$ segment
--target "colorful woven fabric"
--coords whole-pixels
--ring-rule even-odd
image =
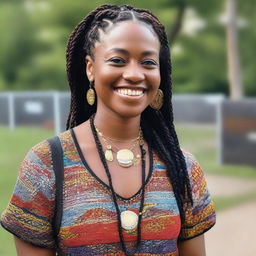
[[[64,153],[63,214],[60,232],[60,245],[63,255],[103,255],[107,256],[114,255],[123,255],[121,248],[118,232],[117,217],[109,186],[102,182],[90,169],[82,155],[74,134],[70,130],[61,134],[60,137]],[[212,227],[215,222],[215,214],[214,207],[209,195],[201,168],[191,154],[184,152],[192,187],[194,204],[192,208],[184,205],[186,219],[185,223],[181,223],[179,212],[170,181],[166,173],[165,166],[155,153],[154,158],[145,186],[145,202],[142,220],[142,241],[135,255],[167,255],[171,256],[178,255],[177,241],[190,239],[203,233]],[[50,150],[47,140],[32,148],[23,161],[13,195],[7,208],[0,219],[4,228],[25,241],[37,246],[51,248],[55,247],[51,223],[54,211],[55,187],[55,181]],[[121,211],[128,209],[138,213],[140,201],[140,191],[128,199],[117,195],[118,203]],[[133,251],[136,241],[136,230],[124,231],[124,236],[128,249]]]

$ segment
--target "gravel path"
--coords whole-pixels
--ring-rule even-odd
[[[256,200],[252,201],[224,211],[217,213],[217,223],[212,229],[205,234],[206,242],[207,256],[256,256]],[[234,178],[217,176],[207,175],[206,179],[211,193],[214,196],[233,196],[237,194],[241,194],[256,191],[256,181]]]
[[[214,196],[232,196],[238,194],[248,193],[252,191],[256,191],[256,181],[255,179],[253,180],[241,178],[223,176],[207,174],[206,177],[207,182],[210,193]]]
[[[207,256],[256,256],[256,201],[252,201],[254,202],[247,203],[235,208],[222,212],[217,215],[217,222],[215,226],[211,230],[206,233],[206,242]]]

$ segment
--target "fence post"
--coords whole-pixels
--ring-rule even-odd
[[[60,114],[60,109],[59,92],[55,91],[53,94],[54,108],[54,116],[55,130],[55,134],[59,134],[61,131]]]
[[[9,118],[9,128],[12,130],[16,129],[15,128],[15,117],[14,102],[14,96],[13,92],[9,92],[8,95],[8,102]]]
[[[223,125],[222,108],[224,100],[220,100],[222,101],[219,101],[216,107],[216,114],[217,136],[217,162],[220,166],[223,162],[222,156],[223,152],[222,136],[223,134]]]

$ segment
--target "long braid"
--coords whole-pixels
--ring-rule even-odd
[[[89,82],[85,72],[85,54],[82,50],[84,46],[85,36],[91,28],[91,25],[94,20],[96,15],[100,13],[104,10],[108,10],[112,5],[104,5],[99,7],[86,16],[75,28],[71,34],[67,45],[66,56],[66,60],[67,76],[71,92],[71,97],[70,112],[68,118],[67,124],[67,128],[75,126],[87,119],[96,111],[96,108],[89,108],[84,96],[86,85],[88,86]]]
[[[173,119],[172,100],[171,102],[172,94],[171,85],[172,83],[170,75],[171,71],[171,66],[168,41],[166,35],[164,31],[164,27],[156,26],[155,32],[156,31],[159,37],[162,46],[160,56],[165,59],[160,59],[160,63],[164,63],[164,65],[160,66],[161,80],[164,82],[160,84],[160,89],[163,84],[171,86],[168,88],[165,87],[164,94],[164,101],[169,104],[164,104],[160,111],[155,112],[158,115],[154,118],[155,122],[150,122],[151,126],[153,123],[157,124],[156,128],[156,132],[153,131],[151,135],[153,137],[152,140],[156,145],[152,147],[157,151],[159,150],[161,144],[165,145],[172,157],[170,157],[165,153],[159,154],[162,159],[168,167],[169,173],[171,180],[174,192],[180,211],[182,220],[184,217],[184,213],[182,208],[185,202],[190,201],[188,202],[193,203],[192,200],[191,190],[189,178],[187,173],[187,169],[184,157],[179,145],[179,144],[173,123]],[[149,113],[147,116],[147,120],[152,120],[152,115],[155,113],[150,109],[148,107]],[[144,116],[147,112],[145,110],[143,114]],[[160,136],[156,136],[157,133]]]
[[[190,186],[186,186],[189,184],[189,179],[186,170],[186,166],[184,158],[179,146],[178,141],[174,139],[173,133],[176,130],[171,129],[171,125],[167,126],[163,120],[160,113],[154,114],[150,113],[149,118],[142,119],[142,129],[144,136],[147,141],[150,141],[149,144],[159,155],[164,162],[168,171],[175,196],[178,205],[180,210],[181,218],[184,219],[184,213],[182,207],[185,204],[183,203],[188,201],[192,202],[191,193],[189,193],[190,189]],[[149,125],[151,125],[152,129],[148,129]]]
[[[171,71],[170,51],[168,42],[164,27],[154,15],[150,11],[126,6],[119,7],[114,5],[104,5],[99,7],[86,16],[82,21],[75,29],[71,35],[67,47],[67,71],[68,79],[71,90],[71,102],[70,111],[67,123],[67,128],[73,127],[89,119],[92,114],[96,112],[96,106],[93,107],[89,106],[86,100],[85,93],[89,86],[89,81],[86,75],[86,69],[85,56],[88,55],[93,58],[92,50],[96,42],[100,40],[99,30],[105,31],[110,24],[135,19],[145,23],[152,27],[159,39],[160,43],[160,68],[161,82],[160,87],[164,92],[164,104],[160,110],[156,111],[148,107],[142,112],[141,124],[144,136],[149,145],[156,151],[164,162],[168,171],[182,219],[184,219],[184,212],[183,207],[185,202],[193,203],[191,189],[185,161],[183,154],[180,148],[177,136],[173,122],[172,97],[172,83],[170,75]]]

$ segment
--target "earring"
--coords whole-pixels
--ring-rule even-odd
[[[163,105],[164,97],[163,91],[160,89],[158,89],[154,99],[153,100],[149,105],[150,105],[150,107],[156,110],[157,110],[161,109],[162,105]]]
[[[90,87],[87,92],[86,95],[87,100],[88,104],[92,106],[93,104],[94,106],[95,100],[95,92],[93,88],[94,81],[93,83],[93,81],[89,83],[91,84],[89,85]]]

